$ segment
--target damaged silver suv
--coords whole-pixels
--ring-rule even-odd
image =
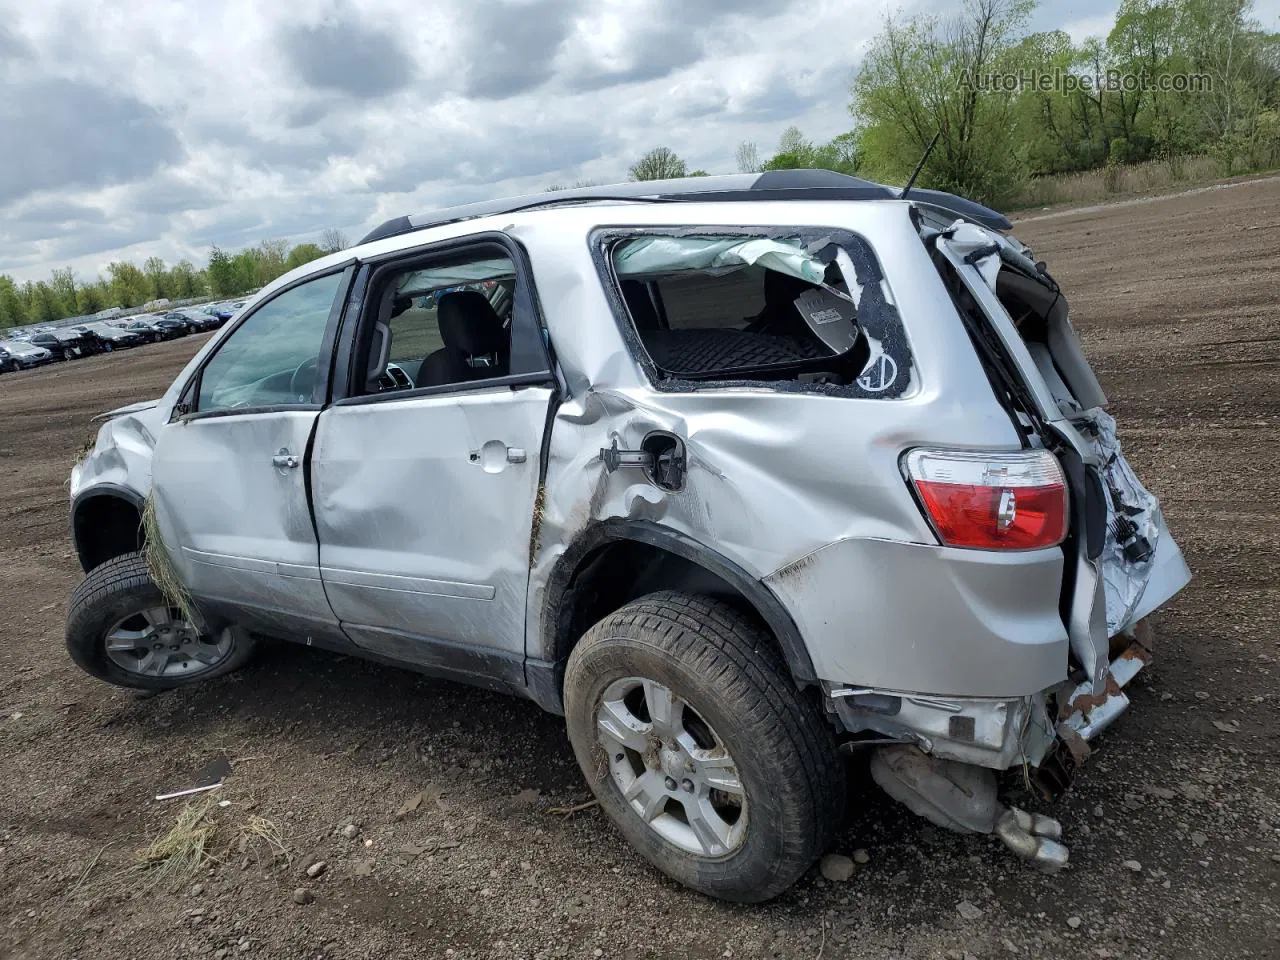
[[[591,188],[393,219],[354,248],[304,266],[267,287],[191,361],[161,400],[114,412],[71,477],[72,532],[86,577],[71,601],[66,637],[72,658],[96,678],[156,690],[200,682],[241,666],[260,637],[281,638],[380,660],[526,697],[565,718],[574,753],[602,808],[641,855],[688,887],[734,901],[763,901],[789,888],[841,829],[846,790],[843,753],[867,751],[876,783],[919,814],[956,831],[996,835],[1015,853],[1051,870],[1067,861],[1057,822],[1000,803],[997,773],[1017,769],[1051,794],[1064,788],[1094,736],[1128,706],[1124,686],[1151,656],[1141,619],[1185,585],[1190,575],[1153,499],[1127,466],[1056,283],[994,212],[957,197],[802,171]]]

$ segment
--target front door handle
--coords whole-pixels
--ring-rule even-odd
[[[297,468],[300,462],[298,456],[282,451],[271,458],[273,466],[279,469],[288,469]]]

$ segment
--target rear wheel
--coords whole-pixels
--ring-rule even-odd
[[[843,822],[844,773],[833,736],[817,705],[796,689],[765,631],[728,604],[708,598],[668,592],[650,595],[621,608],[588,631],[569,657],[565,680],[566,721],[576,758],[602,808],[640,854],[673,879],[708,895],[741,902],[765,901],[787,890],[828,846]]]
[[[230,672],[245,663],[255,647],[251,636],[232,626],[211,634],[203,634],[168,602],[149,574],[145,558],[137,552],[115,558],[94,569],[74,591],[68,613],[66,640],[71,658],[85,671],[98,678],[122,686],[159,691],[186,686]]]

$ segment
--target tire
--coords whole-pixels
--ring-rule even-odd
[[[787,890],[832,843],[843,822],[845,795],[844,767],[831,729],[817,704],[798,691],[765,630],[729,604],[710,598],[665,591],[636,600],[592,626],[573,650],[567,664],[564,693],[568,734],[578,762],[602,808],[635,849],[659,870],[686,886],[713,897],[736,902],[763,902]],[[689,852],[648,822],[622,794],[631,769],[637,779],[651,773],[673,783],[666,760],[654,760],[654,749],[635,755],[597,731],[603,703],[632,680],[642,678],[663,685],[684,702],[683,725],[690,727],[689,709],[727,751],[741,791],[744,824],[734,847],[718,856]],[[663,810],[685,809],[673,792]],[[703,789],[684,780],[679,789]],[[656,751],[668,759],[679,754]],[[659,813],[655,825],[668,817]]]
[[[117,557],[93,569],[74,591],[69,606],[66,629],[66,644],[72,660],[90,675],[118,686],[155,691],[190,686],[235,671],[249,659],[256,645],[250,634],[238,628],[228,627],[215,636],[204,635],[198,641],[202,655],[217,658],[213,663],[199,662],[180,653],[179,658],[191,660],[196,669],[189,674],[151,675],[123,668],[107,651],[108,636],[115,628],[143,610],[170,609],[159,588],[150,577],[146,561],[142,554],[135,552]]]

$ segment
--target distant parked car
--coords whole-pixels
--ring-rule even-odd
[[[32,345],[47,350],[55,361],[61,361],[70,359],[75,355],[70,348],[64,348],[58,338],[51,333],[45,332],[36,332],[30,336],[27,342]]]
[[[229,304],[221,303],[205,305],[201,310],[210,316],[216,318],[219,322],[219,326],[231,319],[235,312]]]
[[[48,350],[21,339],[14,338],[0,342],[0,346],[10,358],[17,369],[27,369],[52,362],[57,358]]]
[[[46,332],[40,332],[33,335],[28,342],[49,350],[58,359],[67,360],[90,355],[99,351],[99,346],[95,339],[74,327],[68,328],[55,328]]]
[[[214,317],[195,309],[185,309],[170,312],[165,314],[166,319],[185,321],[193,332],[201,332],[215,329],[221,325],[221,321]]]
[[[114,321],[110,321],[110,325],[118,329],[137,334],[144,343],[153,343],[171,337],[167,332],[163,332],[151,321],[136,317],[129,317]]]
[[[145,341],[138,333],[112,326],[105,322],[94,322],[74,329],[82,330],[91,335],[96,341],[101,352],[107,352],[137,346]]]
[[[117,325],[124,329],[139,333],[145,337],[150,333],[152,342],[174,339],[185,335],[189,332],[186,324],[180,321],[173,321],[154,316],[136,316],[126,318]]]
[[[185,336],[192,331],[186,321],[168,319],[164,317],[153,317],[145,320],[164,333],[164,339],[172,339]]]
[[[0,373],[5,373],[15,371],[17,367],[11,355],[4,348],[0,348]]]

